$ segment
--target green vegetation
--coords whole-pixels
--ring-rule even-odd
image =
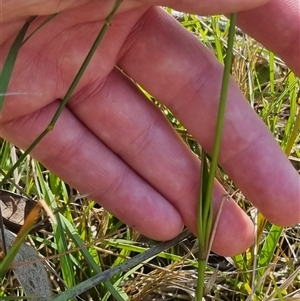
[[[45,222],[47,215],[43,213],[40,218],[44,222],[27,236],[27,240],[40,256],[39,261],[47,263],[47,267],[54,292],[62,292],[71,288],[75,291],[81,283],[79,300],[194,300],[196,292],[198,259],[198,244],[194,236],[186,234],[171,243],[158,244],[142,236],[119,221],[87,196],[82,196],[26,153],[16,148],[8,142],[1,140],[0,145],[0,167],[3,172],[0,176],[2,188],[13,191],[17,188],[25,195],[45,200],[55,215],[56,223],[52,224]],[[285,229],[269,224],[246,199],[222,170],[218,169],[216,173],[218,179],[237,202],[256,221],[256,243],[244,253],[231,258],[221,258],[211,253],[204,278],[205,282],[204,292],[205,300],[241,300],[245,301],[290,300],[300,300],[300,269],[299,265],[300,241],[299,227]],[[299,92],[300,82],[281,60],[239,30],[236,30],[231,71],[239,86],[253,108],[262,118],[297,170],[300,171],[300,135]],[[215,52],[217,58],[224,64],[229,28],[229,20],[219,16],[199,18],[193,15],[185,14],[178,17],[179,21],[211,50]],[[145,92],[146,96],[160,109],[193,152],[200,156],[203,153],[193,138],[173,115],[171,111]],[[22,299],[23,290],[10,270],[0,281],[0,300]],[[17,53],[16,49],[5,65],[6,70],[2,70],[0,80],[5,79],[5,84],[0,92],[0,109],[2,104]],[[143,253],[147,255],[131,266],[126,266],[126,260]],[[15,47],[20,47],[28,25],[26,23],[16,40]],[[103,271],[111,269],[100,281],[96,281]],[[60,116],[58,112],[50,128]],[[24,159],[19,165],[15,162],[20,158]],[[90,282],[83,290],[82,285]],[[0,260],[5,256],[0,252]],[[22,263],[29,266],[32,262]],[[65,103],[69,97],[67,92]]]

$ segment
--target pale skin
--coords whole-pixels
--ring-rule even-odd
[[[179,233],[184,224],[196,234],[196,212],[200,163],[173,130],[162,114],[140,93],[134,84],[117,69],[116,65],[169,108],[209,153],[212,149],[222,69],[213,54],[162,10],[148,4],[165,5],[185,11],[201,14],[229,13],[233,11],[244,11],[237,16],[239,26],[281,57],[296,74],[300,76],[300,39],[299,26],[300,10],[298,0],[274,0],[266,4],[266,0],[225,1],[197,0],[182,1],[164,0],[124,1],[109,31],[55,127],[33,151],[32,155],[60,177],[83,193],[93,192],[93,198],[123,221],[145,235],[160,240],[170,239]],[[0,135],[25,150],[48,124],[76,73],[113,5],[114,1],[25,1],[15,0],[2,2],[1,31],[1,67],[17,32],[31,15],[48,15],[61,10],[60,15],[35,34],[20,51],[8,92],[19,92],[24,94],[7,96],[0,117]],[[300,222],[300,184],[299,177],[264,124],[251,109],[236,85],[231,81],[219,163],[253,204],[273,223],[284,226],[290,226]],[[224,255],[232,255],[243,251],[252,244],[254,232],[252,220],[231,200],[225,203],[219,222],[213,247],[214,252]],[[216,181],[213,194],[215,213],[226,191]],[[40,17],[34,21],[29,30],[33,30],[46,17]]]

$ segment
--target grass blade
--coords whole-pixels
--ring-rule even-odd
[[[30,24],[35,18],[36,17],[31,17],[25,23],[15,39],[11,47],[7,57],[3,65],[3,67],[0,76],[0,112],[1,112],[4,102],[4,100],[10,80],[15,64],[17,57],[19,51],[21,47],[26,33],[28,29]]]
[[[51,15],[47,18],[46,19],[46,20],[39,25],[27,38],[23,41],[22,45],[24,45],[36,32],[52,20],[60,13],[56,13]]]
[[[210,250],[209,250],[213,219],[212,197],[212,193],[214,181],[220,149],[224,117],[225,116],[226,102],[230,76],[232,57],[232,52],[235,33],[236,14],[232,14],[230,20],[230,24],[228,40],[228,46],[226,54],[225,63],[222,82],[218,115],[215,137],[214,146],[210,168],[210,171],[208,172],[206,157],[205,152],[202,156],[201,180],[198,209],[198,217],[201,220],[197,220],[198,231],[199,249],[198,276],[196,295],[196,301],[202,301],[204,284],[204,280],[206,265],[206,260]]]
[[[264,273],[273,259],[275,250],[278,244],[280,238],[284,228],[274,225],[273,224],[266,238],[261,250],[260,249],[260,254],[257,266],[258,270],[257,271],[258,276],[261,277]]]
[[[81,248],[81,251],[83,256],[88,263],[90,267],[92,267],[95,273],[100,274],[102,271],[98,265],[93,259],[91,255],[88,251],[87,248],[84,243],[76,232],[76,231],[71,224],[66,218],[62,216],[62,220],[64,224],[64,227],[68,235],[73,241],[76,246]],[[108,290],[114,298],[118,301],[124,301],[124,300],[120,295],[116,289],[113,284],[106,280],[104,283]]]

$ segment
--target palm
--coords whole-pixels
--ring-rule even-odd
[[[57,17],[37,32],[23,47],[18,58],[18,63],[15,70],[16,75],[12,81],[8,92],[19,92],[23,97],[10,98],[10,114],[4,114],[3,122],[35,112],[54,101],[63,97],[87,54],[96,36],[103,25],[104,20],[109,12],[110,4],[105,8],[93,5],[86,5],[78,8],[64,11]],[[85,92],[88,95],[91,83],[101,86],[113,69],[117,63],[123,43],[124,43],[138,19],[146,9],[141,8],[135,11],[129,11],[120,14],[115,18],[113,27],[111,27],[107,36],[99,48],[93,60],[94,63],[89,67],[82,80],[79,84],[76,92],[86,89]],[[40,17],[34,21],[32,28],[40,23],[46,17]],[[72,107],[76,93],[68,105]],[[23,107],[18,108],[21,100]],[[81,101],[77,96],[75,101]],[[32,58],[32,53],[37,54]],[[28,98],[27,96],[21,94],[28,94]],[[70,13],[72,17],[69,18]]]

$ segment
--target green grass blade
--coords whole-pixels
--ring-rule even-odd
[[[282,107],[283,103],[285,99],[290,93],[290,92],[294,90],[296,85],[298,84],[298,80],[295,79],[292,83],[290,83],[275,101],[268,105],[269,108],[265,114],[264,119],[269,125],[270,121],[269,120],[271,116],[271,123],[269,126],[270,130],[273,134],[275,129],[274,127],[275,125],[278,121],[278,116]]]
[[[0,152],[1,156],[0,157],[0,169],[5,169],[10,161],[10,143],[6,141],[4,141],[1,143]],[[4,170],[0,170],[1,172],[2,177],[4,173],[5,176],[5,172],[2,171]]]
[[[226,105],[227,95],[230,77],[231,66],[232,58],[232,52],[235,32],[236,14],[232,14],[230,21],[230,25],[228,41],[228,47],[226,55],[222,84],[220,101],[218,113],[218,117],[214,145],[209,175],[206,199],[207,202],[211,202],[215,173],[217,168],[217,165],[220,149],[224,118]]]
[[[62,220],[65,226],[65,230],[68,235],[73,241],[76,246],[81,248],[81,252],[83,256],[87,262],[89,266],[93,269],[96,274],[100,274],[102,271],[97,263],[96,263],[87,249],[84,243],[76,232],[76,231],[72,225],[66,218],[62,217]],[[118,301],[125,301],[122,297],[113,285],[114,284],[110,283],[108,280],[103,283],[114,298]]]
[[[148,250],[147,248],[134,245],[134,242],[124,240],[120,239],[104,239],[104,242],[113,247],[126,250],[137,253],[142,253]],[[160,252],[156,257],[164,259],[170,260],[174,262],[182,260],[182,257],[178,255],[166,252]],[[192,260],[186,259],[185,262],[191,265],[196,267],[197,265],[194,260]]]
[[[23,40],[31,22],[32,22],[35,17],[31,17],[28,21],[26,21],[24,25],[21,30],[20,30],[11,47],[3,66],[0,76],[0,111],[2,110],[4,102],[5,97],[10,80],[15,64],[17,57],[18,54],[23,42]]]
[[[58,209],[54,196],[49,188],[48,184],[43,178],[42,171],[39,164],[37,164],[37,169],[38,173],[39,181],[44,198],[47,203],[54,212],[57,212],[55,215],[56,221],[56,225],[53,225],[54,236],[57,249],[58,253],[68,253],[68,248],[66,240],[62,220],[61,222],[62,217],[60,213],[58,213]],[[69,254],[68,255],[61,257],[61,267],[64,281],[65,281],[68,287],[74,286],[76,282],[74,277],[72,261]]]
[[[201,163],[200,188],[199,200],[198,207],[197,226],[199,243],[199,259],[206,259],[205,246],[206,229],[207,223],[206,224],[207,218],[207,217],[204,212],[205,212],[209,211],[204,207],[211,205],[206,203],[205,204],[205,199],[207,191],[207,183],[209,171],[208,168],[207,159],[205,151],[202,148]],[[200,236],[201,238],[200,240],[199,238]]]
[[[223,51],[222,46],[220,41],[221,33],[219,28],[220,16],[215,16],[213,17],[212,18],[212,26],[214,35],[214,39],[216,52],[217,57],[220,62],[224,65]]]
[[[286,145],[285,149],[285,153],[288,157],[291,152],[296,140],[297,139],[300,127],[300,111],[298,108],[298,110],[295,122],[293,128]]]
[[[268,267],[272,260],[274,255],[274,252],[277,246],[283,230],[283,228],[275,225],[273,225],[268,233],[264,243],[260,252],[260,254],[257,265],[258,270],[257,274],[260,278],[264,273],[265,271]]]
[[[40,29],[56,17],[59,13],[54,13],[56,14],[53,14],[46,18],[46,20],[41,23],[26,39],[25,38],[22,44],[23,45]]]
[[[207,179],[200,179],[201,183],[199,198],[200,203],[198,205],[198,216],[201,220],[197,220],[198,232],[202,236],[198,236],[199,244],[198,281],[197,280],[196,301],[202,301],[204,284],[204,280],[206,265],[206,261],[209,251],[210,239],[213,221],[212,196],[212,192],[220,149],[224,117],[225,113],[228,88],[229,84],[232,58],[232,54],[235,32],[236,14],[232,14],[230,20],[230,24],[228,40],[228,46],[226,54],[222,83],[221,89],[217,123],[215,137],[214,146],[210,168],[208,176],[205,165],[201,169],[201,176],[207,176]],[[206,157],[205,154],[202,158],[202,164],[206,164]],[[205,188],[205,192],[202,184],[206,183]]]
[[[298,94],[300,83],[299,79],[297,80],[294,74],[295,73],[290,72],[288,78],[288,85],[291,86],[291,84],[294,88],[290,90],[289,94],[290,104],[290,112],[289,116],[288,121],[285,128],[284,138],[281,144],[284,150],[286,155],[289,156],[295,144],[298,134],[300,127],[300,112],[299,107],[297,103],[298,98]],[[295,86],[294,83],[298,83]]]

